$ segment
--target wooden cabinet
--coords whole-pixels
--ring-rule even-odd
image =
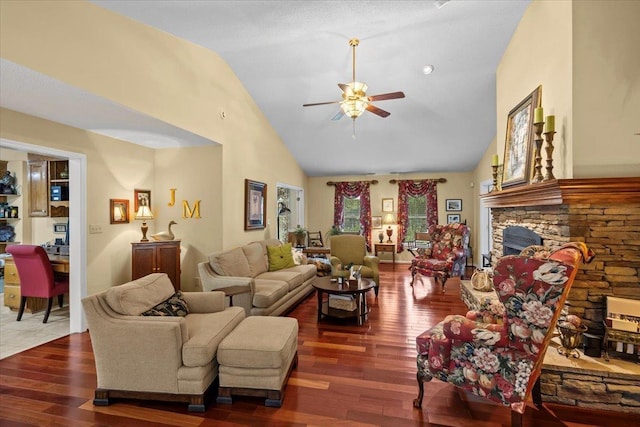
[[[19,309],[21,296],[20,289],[20,281],[17,268],[12,258],[5,258],[4,277],[5,282],[4,289],[4,305],[8,307],[13,311],[17,311]],[[28,297],[25,307],[25,313],[33,313],[44,310],[46,307],[47,300],[43,298]]]
[[[34,217],[45,217],[49,215],[49,195],[48,172],[48,162],[44,160],[39,160],[37,161],[29,161],[27,166],[28,170],[29,205],[29,216]]]
[[[132,280],[134,280],[152,273],[166,273],[174,286],[175,290],[180,290],[180,240],[172,241],[148,242],[140,242],[132,243]]]
[[[29,216],[34,217],[68,217],[69,205],[68,199],[69,189],[69,181],[68,160],[29,160],[28,165],[29,209]]]
[[[68,217],[69,207],[69,181],[68,160],[57,160],[55,161],[49,161],[49,186],[50,216],[52,217]]]

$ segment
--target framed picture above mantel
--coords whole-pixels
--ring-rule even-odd
[[[541,97],[541,86],[539,86],[508,113],[507,123],[505,149],[503,159],[503,170],[501,188],[528,183],[531,174],[532,152],[534,133],[533,124],[535,108],[540,107]]]

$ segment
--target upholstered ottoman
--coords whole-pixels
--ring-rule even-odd
[[[218,347],[217,358],[219,365],[219,391],[216,403],[232,403],[232,395],[254,396],[265,397],[265,406],[280,407],[283,399],[286,382],[292,369],[297,365],[297,351],[298,323],[296,319],[284,317],[258,316],[253,316],[244,319],[232,332],[225,337]]]

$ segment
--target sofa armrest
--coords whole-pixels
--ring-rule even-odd
[[[255,292],[255,283],[253,278],[249,277],[221,276],[215,273],[210,266],[208,262],[203,262],[198,264],[198,269],[201,285],[205,292],[217,290],[218,291],[223,291],[227,288],[231,288],[246,287],[248,292],[249,290],[253,296]]]
[[[223,311],[225,308],[225,296],[224,292],[218,291],[213,291],[209,292],[183,292],[182,295],[188,306],[189,312],[198,313],[210,313]]]
[[[363,264],[364,265],[373,269],[375,265],[376,267],[380,262],[380,261],[379,257],[370,255],[368,255],[364,257]]]
[[[98,388],[129,390],[142,390],[172,392],[170,383],[175,383],[176,373],[182,364],[182,346],[189,338],[185,319],[181,317],[141,316],[123,316],[113,312],[101,295],[91,295],[82,301],[89,328],[95,359],[98,382]]]

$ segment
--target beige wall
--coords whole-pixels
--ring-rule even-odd
[[[169,188],[178,188],[177,199],[201,200],[201,220],[190,219],[173,228],[182,240],[185,290],[193,286],[196,262],[203,260],[206,253],[275,235],[275,183],[283,182],[304,188],[306,177],[232,70],[215,53],[86,2],[68,1],[0,2],[0,50],[3,58],[24,66],[221,144],[208,147],[154,152],[155,151],[6,110],[2,111],[0,137],[87,154],[89,174],[87,208],[89,224],[104,224],[109,231],[88,235],[88,262],[89,294],[130,278],[130,242],[139,240],[139,224],[109,226],[108,198],[133,198],[133,188],[151,189],[154,210],[159,210],[158,218],[151,223],[149,233],[163,230],[176,212],[155,202],[167,197]],[[271,224],[265,230],[244,232],[244,178],[268,183],[267,203],[273,203],[273,210],[269,210],[267,220]]]
[[[223,226],[220,207],[222,202],[222,147],[218,146],[155,150],[154,154],[156,174],[152,202],[155,217],[151,225],[155,232],[166,231],[171,220],[178,223],[172,227],[172,231],[181,244],[182,288],[186,290],[195,290],[195,279],[197,275],[197,263],[203,261],[210,252],[222,249],[222,232]],[[170,207],[172,187],[175,191],[174,204]],[[199,200],[199,218],[196,217],[194,210]],[[188,210],[184,210],[184,201],[188,204]],[[188,213],[191,208],[192,214]]]
[[[554,173],[557,178],[572,178],[573,171],[572,98],[572,28],[571,1],[540,1],[534,0],[527,9],[512,38],[501,60],[496,73],[497,153],[502,164],[504,156],[504,147],[506,131],[506,122],[509,112],[538,86],[542,84],[542,104],[546,115],[552,114],[556,115],[556,127],[554,159]]]
[[[395,175],[313,177],[308,179],[308,217],[307,228],[312,231],[321,230],[324,237],[333,224],[333,207],[335,191],[335,187],[326,185],[327,181],[379,180],[379,184],[371,185],[370,194],[372,216],[384,216],[382,212],[382,198],[394,198],[394,208],[397,214],[398,185],[388,183],[392,179],[433,179],[442,177],[447,179],[446,183],[438,184],[438,204],[439,224],[447,223],[447,213],[460,213],[462,220],[467,220],[468,225],[473,229],[474,225],[473,221],[475,201],[471,184],[473,180],[472,172],[466,173],[447,173],[415,174],[399,176]],[[462,212],[445,212],[445,199],[462,199]],[[414,257],[406,251],[395,258],[401,261],[408,261]],[[372,243],[377,241],[378,230],[373,230]],[[395,227],[392,239],[393,243],[397,241],[397,230]],[[389,255],[381,255],[381,259],[391,259]]]
[[[640,132],[640,1],[615,1],[597,0],[574,2],[573,13],[573,113],[575,149],[573,153],[574,177],[640,176],[640,136],[634,135]]]
[[[640,30],[637,19],[640,14],[640,1],[545,1],[535,0],[530,5],[519,24],[497,69],[497,154],[503,159],[506,122],[508,112],[536,87],[542,84],[542,104],[546,114],[556,114],[556,133],[554,141],[554,174],[558,178],[637,176],[640,170],[640,145],[637,137],[640,127],[640,52],[638,45]]]

